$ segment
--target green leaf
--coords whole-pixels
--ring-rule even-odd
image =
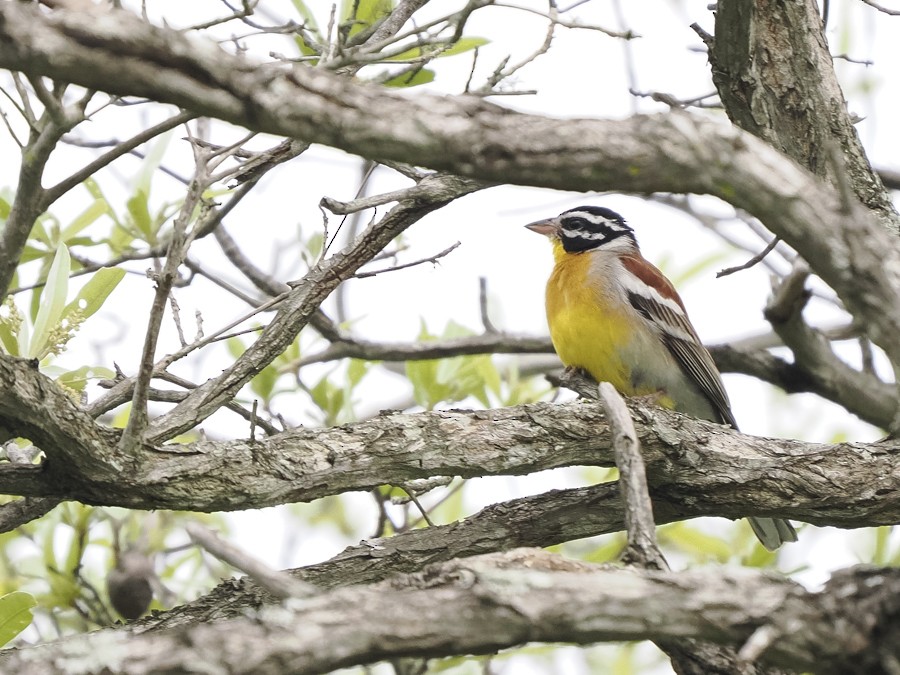
[[[11,208],[10,204],[4,199],[0,197],[0,219],[4,220],[8,219]]]
[[[294,41],[301,55],[309,57],[318,55],[318,51],[310,45],[307,42],[301,35],[294,35]],[[309,65],[314,66],[318,64],[318,59],[310,59],[303,62]]]
[[[39,259],[40,267],[36,280],[40,283],[46,284],[48,273],[55,256],[56,250],[57,249],[53,248],[47,252]],[[28,316],[31,320],[33,325],[44,299],[44,286],[41,286],[32,291],[29,306],[29,311]]]
[[[12,356],[19,356],[20,354],[18,344],[16,338],[11,331],[9,326],[4,322],[0,322],[0,341],[6,353]]]
[[[56,381],[67,388],[77,391],[83,391],[88,381],[92,379],[115,379],[115,372],[111,369],[100,367],[95,367],[83,366],[75,370],[67,371],[56,378]]]
[[[105,242],[95,240],[91,237],[87,236],[75,236],[65,240],[65,242],[69,248],[76,246],[95,246],[105,244]],[[82,265],[76,260],[72,260],[73,269],[81,269]]]
[[[66,318],[75,308],[80,308],[82,315],[85,319],[97,312],[125,275],[125,270],[118,268],[103,267],[94,273],[73,301],[66,306],[61,316]]]
[[[706,534],[682,522],[668,525],[660,529],[659,534],[660,540],[676,546],[684,552],[698,557],[702,559],[713,559],[721,563],[728,561],[734,552],[731,544],[721,538]]]
[[[355,387],[360,382],[370,369],[372,363],[370,362],[358,359],[350,359],[347,371],[348,381],[351,388]]]
[[[316,232],[310,236],[306,243],[307,252],[309,256],[309,260],[313,262],[319,259],[323,250],[324,240],[324,234],[320,232]]]
[[[96,200],[103,200],[107,205],[107,213],[112,220],[118,225],[122,225],[117,215],[106,198],[98,184],[94,178],[87,178],[82,184],[91,196]]]
[[[438,381],[436,374],[439,362],[435,360],[422,360],[418,361],[407,361],[405,370],[407,378],[413,386],[413,395],[416,403],[428,410],[432,409],[440,402],[448,397],[449,392],[446,386],[441,385]]]
[[[152,220],[148,206],[148,194],[141,190],[137,190],[134,195],[127,200],[126,206],[134,224],[143,236],[145,241],[151,244],[155,243],[155,238],[152,226]]]
[[[429,83],[434,81],[435,77],[435,72],[424,68],[413,72],[400,75],[391,78],[383,83],[385,86],[399,88],[411,87]]]
[[[156,231],[149,209],[149,197],[151,192],[152,180],[161,163],[166,150],[175,130],[162,134],[152,145],[144,158],[139,172],[134,183],[134,192],[128,200],[126,205],[135,225],[148,243],[156,243]]]
[[[483,381],[487,389],[496,396],[500,398],[502,381],[500,375],[492,358],[488,355],[481,355],[475,357],[474,365],[477,376]]]
[[[139,173],[134,184],[135,192],[142,192],[149,197],[153,177],[160,165],[170,142],[175,132],[174,130],[170,130],[156,139],[145,156]]]
[[[385,61],[407,61],[425,56],[433,55],[435,58],[439,58],[457,55],[480,47],[490,42],[485,38],[471,37],[473,38],[462,38],[455,43],[445,48],[440,45],[430,45],[424,48],[416,46],[385,59]]]
[[[15,591],[0,597],[0,646],[6,645],[30,625],[33,618],[32,608],[38,604],[31,594],[20,591]]]
[[[345,401],[345,394],[343,388],[337,386],[330,381],[326,374],[310,391],[314,403],[322,410],[325,415],[325,426],[332,426],[336,424]]]
[[[97,199],[83,212],[73,220],[71,224],[64,228],[60,236],[62,241],[71,244],[70,240],[100,217],[109,211],[108,205],[104,199]]]
[[[87,543],[89,526],[94,512],[93,508],[75,503],[73,507],[75,510],[71,524],[73,535],[66,558],[65,566],[62,571],[68,576],[75,580],[77,570],[81,567],[82,561]]]
[[[238,337],[231,337],[226,342],[226,346],[230,355],[236,359],[242,355],[246,350],[246,346]]]
[[[45,214],[36,219],[29,236],[30,239],[34,239],[52,249],[52,245],[50,237],[44,225],[48,220]]]
[[[279,374],[277,368],[270,364],[256,375],[250,382],[251,391],[258,395],[263,401],[268,402],[270,401],[274,388],[279,378]]]
[[[20,262],[23,263],[30,262],[44,257],[48,255],[48,252],[44,249],[35,247],[30,245],[26,245],[20,258]]]
[[[627,538],[619,532],[590,550],[588,554],[580,557],[583,561],[597,564],[613,562],[621,557],[621,555],[627,546]]]
[[[29,346],[31,333],[28,321],[24,321],[20,324],[16,340],[17,340],[16,355],[21,356],[27,354]]]
[[[892,532],[892,528],[888,526],[874,528],[875,541],[874,549],[870,563],[881,566],[885,566],[889,559],[889,543]]]
[[[454,44],[437,55],[440,58],[456,55],[470,51],[490,43],[489,39],[478,37],[465,37],[460,39]]]
[[[351,29],[350,34],[352,35],[365,27],[369,26],[391,14],[394,4],[392,0],[343,0],[340,17],[341,24],[354,20],[357,24],[356,29]]]
[[[70,271],[70,259],[67,247],[60,243],[50,268],[42,295],[41,303],[35,320],[33,334],[26,354],[27,358],[38,358],[46,346],[50,333],[57,325],[62,317],[62,313],[65,307],[68,288],[68,278]]]

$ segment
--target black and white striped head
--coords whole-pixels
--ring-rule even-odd
[[[620,238],[625,237],[629,246],[638,246],[633,231],[619,214],[605,207],[589,206],[581,206],[564,212],[556,217],[532,223],[526,226],[533,231],[558,239],[566,252],[575,253],[601,248],[608,248],[612,242],[621,243]]]

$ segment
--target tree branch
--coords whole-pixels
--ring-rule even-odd
[[[826,149],[831,144],[839,146],[847,163],[847,173],[854,195],[867,207],[878,213],[895,232],[900,231],[900,219],[880,179],[870,165],[850,116],[834,69],[832,57],[827,45],[816,0],[789,3],[782,0],[765,0],[751,3],[723,2],[716,10],[716,39],[709,55],[714,82],[730,118],[739,126],[770,143],[820,176],[833,183],[837,180]],[[787,53],[783,45],[791,45]]]
[[[803,359],[790,363],[764,349],[748,349],[724,344],[708,346],[720,372],[740,373],[752,376],[781,388],[788,393],[811,392],[837,403],[869,423],[887,429],[893,420],[899,404],[895,387],[880,380],[872,374],[854,370],[836,357],[827,345],[831,358],[824,362],[809,362]],[[285,365],[282,372],[289,372],[311,364],[349,358],[377,361],[409,361],[488,353],[523,354],[554,354],[550,339],[499,332],[488,332],[481,335],[424,342],[376,342],[343,334],[324,349]]]
[[[117,433],[98,426],[49,380],[21,360],[0,358],[0,427],[9,437],[26,436],[48,457],[40,469],[0,471],[0,493],[58,497],[94,504],[205,511],[259,508],[438,475],[472,476],[529,473],[541,469],[578,464],[612,466],[606,421],[593,403],[541,404],[482,411],[448,411],[412,414],[387,414],[357,424],[327,429],[296,429],[259,440],[209,441],[149,447],[126,464],[116,449]],[[654,495],[665,494],[695,515],[769,516],[848,527],[896,523],[900,518],[899,441],[826,445],[752,437],[655,407],[632,405]],[[703,472],[694,464],[702,458]]]
[[[26,498],[6,503],[0,506],[0,533],[6,533],[43,516],[57,506],[61,500],[52,497],[46,498],[40,497],[38,498]]]
[[[115,93],[145,96],[261,131],[320,142],[371,158],[419,164],[495,182],[509,182],[571,190],[595,190],[695,192],[715,195],[757,216],[777,235],[816,265],[816,273],[835,289],[852,313],[870,326],[873,341],[884,349],[893,363],[900,364],[900,314],[883,308],[900,306],[900,251],[877,219],[859,205],[849,217],[842,214],[833,188],[753,136],[718,121],[678,112],[619,120],[556,120],[512,112],[470,97],[409,96],[353,82],[319,69],[256,64],[244,56],[229,55],[211,43],[192,39],[175,31],[154,27],[123,11],[108,11],[98,15],[67,12],[42,13],[27,3],[0,4],[0,66],[36,75],[46,75]],[[184,425],[175,423],[155,430],[166,434]]]
[[[182,402],[150,424],[144,440],[152,444],[167,440],[192,428],[212,414],[235,396],[242,386],[286,349],[334,289],[354,273],[408,227],[429,213],[451,201],[481,187],[473,181],[446,175],[433,175],[425,178],[418,184],[417,199],[401,202],[377,222],[370,225],[346,251],[334,254],[309,271],[286,295],[278,304],[276,315],[259,336],[235,362],[219,376],[211,379],[191,391]]]
[[[0,663],[4,670],[23,674],[68,673],[89,654],[94,667],[131,672],[185,671],[201,652],[207,666],[234,673],[271,672],[315,673],[402,656],[431,657],[490,652],[534,641],[586,644],[603,641],[695,638],[738,647],[761,625],[795,626],[760,656],[764,662],[795,670],[814,670],[825,675],[850,672],[882,672],[882,659],[897,655],[897,616],[900,609],[900,570],[856,568],[834,577],[821,593],[810,593],[791,581],[751,569],[698,569],[677,573],[604,567],[575,562],[541,551],[522,549],[429,566],[418,574],[396,577],[375,585],[344,588],[219,623],[138,634],[125,630],[107,630],[5,654]]]

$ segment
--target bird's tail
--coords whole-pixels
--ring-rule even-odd
[[[762,518],[750,517],[748,520],[755,534],[766,549],[774,551],[786,542],[797,542],[797,535],[792,525],[786,520],[782,519]]]

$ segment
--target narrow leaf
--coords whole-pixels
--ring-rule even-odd
[[[73,220],[71,224],[64,228],[61,234],[61,240],[67,243],[74,237],[84,229],[94,222],[100,217],[108,212],[109,209],[105,199],[96,199],[88,208]]]
[[[437,56],[440,57],[454,56],[483,46],[490,42],[488,39],[479,37],[466,37],[460,39],[449,48],[440,52]]]
[[[342,4],[341,17],[341,23],[353,22],[348,34],[352,36],[392,14],[394,4],[392,0],[344,0]]]
[[[153,176],[159,167],[166,151],[175,131],[172,130],[160,136],[153,142],[142,163],[141,169],[137,177],[134,187],[136,192],[143,192],[147,195],[150,195],[151,184]]]
[[[43,293],[42,301],[35,320],[34,331],[27,353],[28,358],[37,358],[45,348],[50,332],[59,322],[65,307],[68,288],[68,278],[70,271],[70,258],[67,247],[61,244],[58,248],[52,264],[49,271]]]
[[[429,83],[434,81],[435,77],[435,72],[428,69],[422,69],[411,73],[407,73],[391,78],[383,83],[386,86],[400,88],[411,87]]]
[[[115,378],[115,372],[107,368],[83,366],[75,370],[64,372],[56,378],[56,381],[67,388],[77,391],[83,391],[87,383],[91,379],[111,379]],[[49,372],[44,373],[49,375]]]
[[[13,356],[19,356],[18,343],[9,326],[4,322],[0,322],[0,343],[7,354]]]
[[[147,243],[155,243],[155,239],[152,226],[152,220],[148,206],[148,194],[142,190],[137,190],[134,195],[127,200],[126,206],[134,224],[139,232],[143,235],[144,239]]]
[[[125,275],[125,270],[118,268],[104,267],[97,271],[85,285],[74,300],[66,306],[61,317],[68,316],[75,308],[81,308],[83,317],[87,318],[97,312]]]

